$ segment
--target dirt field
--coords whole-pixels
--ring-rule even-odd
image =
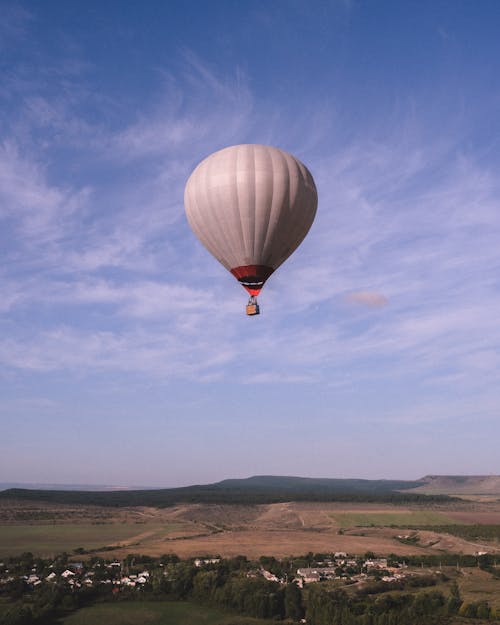
[[[500,504],[494,503],[464,502],[433,508],[395,506],[374,504],[318,503],[285,503],[265,505],[219,505],[185,504],[166,509],[146,508],[112,509],[108,508],[22,504],[11,502],[0,507],[0,556],[27,551],[46,556],[64,550],[70,552],[80,547],[95,552],[101,546],[113,546],[114,550],[101,552],[104,557],[121,557],[131,552],[155,555],[175,553],[182,557],[215,554],[230,556],[242,554],[252,557],[271,555],[278,557],[315,552],[345,551],[354,555],[372,551],[379,554],[397,553],[403,555],[444,551],[472,554],[478,551],[500,552],[500,545],[468,541],[458,537],[426,530],[419,530],[417,544],[405,544],[399,537],[407,533],[397,525],[437,525],[455,523],[475,523],[500,524]]]
[[[454,511],[449,513],[448,516],[456,523],[458,522],[468,524],[483,524],[500,525],[500,510],[479,510],[481,509],[473,511]]]

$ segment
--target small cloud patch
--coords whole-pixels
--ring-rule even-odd
[[[386,306],[389,302],[388,298],[381,293],[365,291],[360,291],[351,293],[346,296],[347,301],[352,302],[373,308],[380,308]]]

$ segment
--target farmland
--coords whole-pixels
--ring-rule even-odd
[[[16,557],[8,557],[0,564],[0,622],[22,625],[28,622],[46,623],[48,615],[62,625],[89,625],[99,622],[133,625],[137,623],[189,625],[193,623],[228,625],[263,625],[268,622],[250,617],[257,617],[287,622],[291,616],[295,622],[303,615],[315,625],[331,625],[328,615],[333,611],[349,617],[351,625],[365,625],[364,615],[374,610],[380,612],[381,623],[399,616],[409,625],[420,625],[422,614],[440,616],[439,623],[450,622],[448,616],[495,618],[500,615],[500,570],[497,557],[493,553],[477,556],[429,552],[412,542],[404,547],[421,553],[405,556],[390,555],[386,559],[369,552],[355,557],[341,553],[299,553],[287,558],[261,557],[257,559],[208,557],[180,559],[171,553],[155,558],[134,552],[121,559],[116,555],[126,547],[122,544],[111,554],[90,558],[78,548],[75,554],[64,553],[42,559],[25,552]],[[360,532],[357,537],[376,538],[378,530],[392,532],[393,528],[350,527],[338,531]],[[144,545],[152,537],[156,540],[164,534],[165,528],[143,533]],[[269,519],[277,520],[276,510],[266,510]],[[220,528],[216,535],[237,534]],[[226,512],[222,509],[212,512],[212,523],[215,515]],[[199,537],[181,538],[179,544]],[[195,515],[209,512],[198,508]],[[300,509],[304,523],[306,510]]]
[[[142,541],[154,540],[155,538],[168,536],[178,529],[178,524],[159,524],[149,523],[140,525],[123,523],[93,524],[37,524],[9,525],[1,527],[0,542],[0,556],[11,555],[27,551],[43,556],[78,549],[90,551],[121,545],[125,548],[130,548]]]
[[[207,553],[230,557],[243,554],[253,559],[265,554],[283,557],[299,553],[341,551],[360,554],[371,551],[381,554],[395,553],[403,555],[444,551],[471,554],[481,551],[500,552],[500,545],[494,532],[488,532],[485,540],[476,533],[468,535],[466,530],[471,524],[500,525],[500,503],[456,502],[443,505],[421,506],[397,506],[386,504],[323,502],[292,502],[253,505],[203,504],[182,504],[165,508],[142,507],[113,509],[96,506],[66,506],[62,504],[31,504],[3,501],[0,506],[0,556],[12,555],[27,551],[43,556],[62,551],[72,552],[77,549],[97,554],[111,551],[116,558],[122,558],[131,552],[154,556],[173,552],[184,558]],[[401,538],[406,527],[416,528],[410,545]]]

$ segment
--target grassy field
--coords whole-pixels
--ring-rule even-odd
[[[500,615],[500,579],[494,577],[488,572],[477,569],[462,569],[460,575],[456,578],[462,598],[467,602],[476,602],[482,600],[487,600],[492,608],[494,608]]]
[[[132,602],[103,604],[81,609],[60,621],[61,625],[99,625],[103,623],[107,625],[271,625],[272,621],[263,620],[247,617],[230,615],[214,609],[202,607],[186,602],[159,602]]]
[[[64,524],[8,525],[0,527],[0,557],[17,554],[28,551],[38,555],[45,556],[64,551],[71,552],[76,548],[93,549],[124,542],[133,543],[142,539],[167,534],[176,529],[176,525],[134,524],[120,523],[122,524]]]
[[[450,588],[453,581],[457,582],[462,600],[466,603],[471,603],[483,600],[486,600],[496,613],[500,613],[500,579],[494,577],[489,572],[476,568],[463,568],[458,570],[454,567],[444,567],[440,570],[447,576],[448,580],[445,582],[435,587],[446,595],[450,594]],[[415,571],[417,574],[422,571],[417,568]],[[415,589],[419,593],[421,589]]]
[[[415,526],[424,526],[452,524],[458,523],[444,513],[429,511],[418,511],[399,511],[356,512],[336,513],[331,516],[342,528],[351,527],[387,527],[394,526],[398,527]]]

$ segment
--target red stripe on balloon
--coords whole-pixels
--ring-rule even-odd
[[[246,266],[241,266],[231,269],[231,273],[235,276],[245,289],[253,296],[257,296],[267,280],[274,271],[274,269],[270,267],[261,265],[248,265]]]

